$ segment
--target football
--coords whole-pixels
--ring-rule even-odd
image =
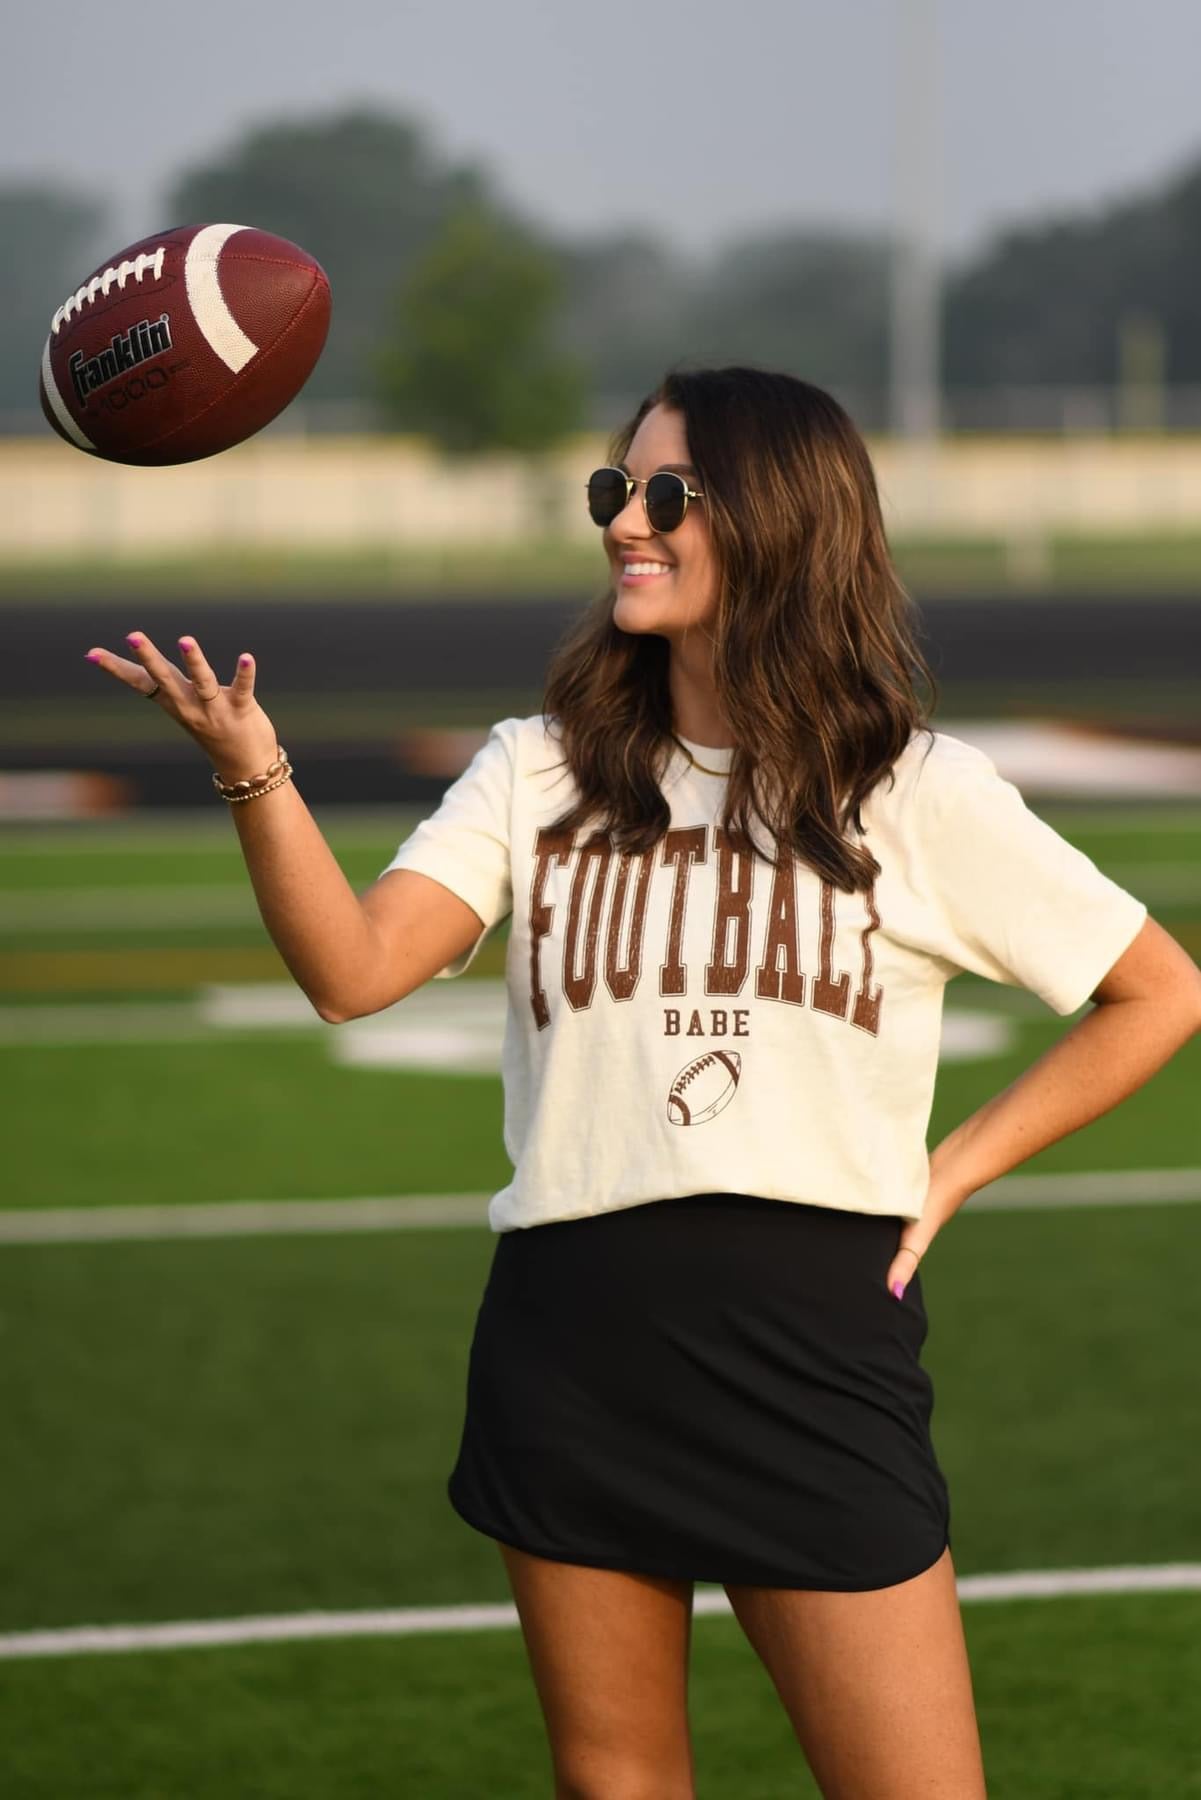
[[[252,227],[221,223],[169,228],[128,247],[95,271],[54,311],[42,358],[39,386],[43,413],[60,436],[81,450],[112,461],[147,466],[185,463],[215,454],[254,435],[298,394],[322,353],[332,309],[328,279],[315,259],[293,243]]]
[[[697,1125],[713,1118],[724,1109],[736,1091],[740,1077],[741,1059],[737,1052],[717,1050],[700,1056],[680,1070],[671,1086],[667,1104],[668,1119],[675,1125]]]

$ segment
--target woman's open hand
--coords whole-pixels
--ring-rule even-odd
[[[223,782],[245,780],[267,768],[277,758],[278,742],[274,726],[254,696],[255,661],[248,652],[240,656],[232,682],[223,688],[194,638],[185,636],[178,641],[185,665],[183,671],[161,654],[144,632],[131,632],[126,639],[136,660],[118,656],[103,648],[93,648],[87,657],[139,696],[152,698],[206,751]]]

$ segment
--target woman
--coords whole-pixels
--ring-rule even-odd
[[[300,986],[329,1021],[365,1016],[468,966],[486,934],[508,915],[505,1138],[515,1175],[489,1206],[498,1241],[471,1348],[466,1423],[448,1492],[463,1518],[498,1541],[522,1624],[561,1796],[669,1800],[693,1794],[686,1688],[694,1580],[718,1581],[772,1678],[823,1793],[844,1800],[972,1800],[986,1791],[950,1545],[948,1492],[929,1437],[933,1394],[919,1355],[927,1330],[918,1263],[967,1196],[1135,1091],[1201,1026],[1201,972],[1142,905],[1036,818],[983,754],[924,723],[909,604],[890,562],[867,450],[848,416],[825,392],[785,375],[729,368],[672,373],[643,404],[587,487],[614,584],[555,654],[540,715],[498,722],[472,763],[361,899],[353,894],[301,799],[254,694],[252,658],[224,690],[190,639],[184,676],[139,636],[136,663],[108,659],[112,673],[162,701],[208,751],[234,813],[263,916]],[[944,984],[961,969],[1034,989],[1061,1015],[1098,1001],[1029,1071],[926,1154]]]

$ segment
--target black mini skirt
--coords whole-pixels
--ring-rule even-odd
[[[949,1496],[931,1441],[932,1384],[919,1359],[928,1324],[917,1270],[899,1302],[884,1285],[904,1219],[717,1192],[675,1198],[499,1233],[471,1344],[462,1445],[446,1491],[465,1522],[503,1543],[555,1560],[688,1580],[849,1591],[879,1588],[907,1580],[933,1564],[949,1543]]]

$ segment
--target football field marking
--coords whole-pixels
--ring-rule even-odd
[[[520,1619],[512,1602],[333,1612],[314,1612],[136,1625],[89,1626],[0,1634],[0,1659],[124,1653],[286,1641],[516,1629]],[[1201,1591],[1201,1564],[1181,1563],[1162,1565],[1121,1565],[1107,1568],[1051,1570],[957,1577],[958,1598],[963,1604],[1086,1595]],[[724,1588],[712,1584],[696,1583],[693,1610],[696,1616],[733,1616]]]
[[[187,883],[176,881],[94,885],[48,885],[0,889],[0,930],[51,936],[69,930],[128,932],[135,930],[167,932],[182,926],[258,925],[261,919],[252,887],[244,878],[225,882]],[[1201,900],[1201,861],[1152,859],[1136,862],[1106,858],[1103,872],[1153,906]]]
[[[345,1198],[332,1200],[256,1200],[170,1205],[11,1209],[0,1212],[0,1244],[65,1244],[120,1240],[163,1241],[172,1239],[321,1234],[339,1235],[358,1232],[487,1227],[490,1196],[482,1193]],[[987,1210],[1053,1210],[1070,1207],[1201,1203],[1200,1168],[1079,1172],[1040,1176],[1007,1176],[972,1194],[959,1216]]]
[[[222,819],[190,808],[157,808],[50,824],[6,823],[3,830],[4,858],[33,858],[69,854],[73,865],[80,857],[126,855],[212,856],[214,852],[228,857],[232,874],[245,881],[245,867]],[[1115,835],[1182,834],[1192,838],[1201,831],[1201,803],[1176,800],[1133,803],[1126,801],[1098,806],[1042,801],[1036,809],[1058,833],[1093,838]],[[374,852],[391,842],[392,849],[409,835],[430,809],[409,803],[383,807],[331,803],[316,804],[310,809],[339,856],[353,849]],[[389,605],[405,597],[389,596]]]
[[[305,1034],[323,1042],[331,1062],[350,1068],[431,1070],[451,1077],[500,1075],[508,999],[504,979],[476,978],[464,983],[429,985],[380,1012],[336,1027],[324,1022],[304,993],[292,982],[215,981],[197,989],[190,1001],[69,1002],[0,1006],[0,1046],[49,1051],[81,1044],[184,1044],[268,1031]],[[1012,1014],[951,1004],[943,1010],[939,1056],[942,1062],[1004,1056],[1016,1045],[1016,1026]],[[155,967],[168,980],[173,963],[182,973],[195,951],[161,951]],[[131,959],[130,951],[99,953],[116,975]],[[70,967],[93,967],[96,953],[74,952]],[[43,952],[59,972],[69,959]],[[244,957],[260,957],[263,952],[243,950]],[[156,953],[141,951],[142,961]]]

